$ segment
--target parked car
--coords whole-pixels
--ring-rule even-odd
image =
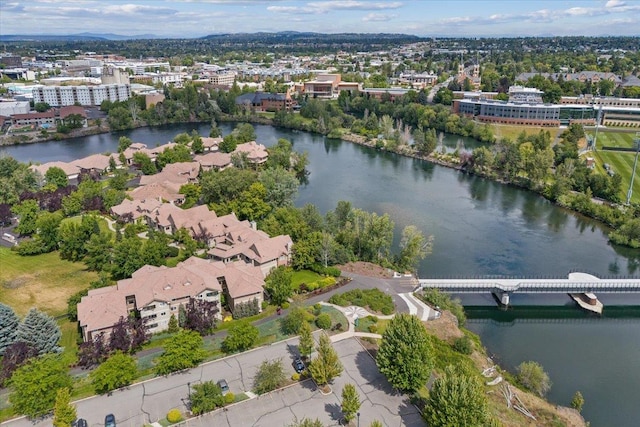
[[[116,427],[116,420],[114,415],[112,414],[108,414],[105,418],[105,427]]]
[[[222,379],[217,382],[217,384],[221,390],[223,395],[229,392],[229,388],[228,384],[225,379]]]
[[[71,425],[74,427],[88,427],[88,424],[86,420],[81,418],[74,421],[75,422]]]
[[[303,361],[302,361],[300,357],[296,357],[294,360],[293,365],[296,372],[299,373],[303,372],[306,368]]]

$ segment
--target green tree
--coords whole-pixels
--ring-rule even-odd
[[[310,325],[307,322],[303,321],[298,330],[299,336],[299,342],[298,349],[302,357],[309,357],[313,350],[314,342]]]
[[[206,381],[202,383],[194,385],[190,396],[191,410],[194,415],[204,414],[224,405],[224,397],[220,388],[217,384],[212,381]]]
[[[197,332],[188,330],[182,330],[166,341],[163,354],[159,356],[155,368],[157,375],[166,375],[170,373],[194,367],[204,360],[206,353],[203,347],[203,339]]]
[[[433,237],[425,238],[421,231],[415,225],[410,225],[403,228],[402,237],[400,243],[400,253],[398,257],[398,267],[403,270],[407,270],[415,272],[419,262],[431,253]]]
[[[380,372],[384,374],[393,386],[403,391],[411,392],[417,390],[424,385],[431,374],[433,366],[433,352],[430,339],[423,325],[417,317],[407,314],[397,314],[389,323],[383,334],[382,341],[376,358],[376,362]]]
[[[172,334],[178,332],[180,328],[179,327],[178,321],[175,315],[172,312],[168,325],[168,332]]]
[[[299,182],[294,173],[279,167],[263,170],[259,175],[259,181],[264,185],[266,192],[265,201],[274,209],[287,206],[291,206],[298,190]]]
[[[133,144],[133,140],[125,136],[121,136],[118,141],[118,152],[121,153],[123,152]]]
[[[135,359],[130,355],[118,351],[112,355],[96,369],[90,373],[92,384],[96,393],[103,394],[111,391],[131,384],[136,377],[137,371],[137,367]]]
[[[574,395],[571,401],[571,407],[575,409],[579,412],[581,412],[584,404],[585,402],[584,398],[581,392],[577,391]]]
[[[488,405],[483,386],[478,378],[451,366],[447,366],[443,376],[436,379],[430,392],[427,404],[423,415],[429,426],[435,427],[484,426],[488,418]]]
[[[68,178],[64,170],[58,167],[54,166],[49,168],[46,172],[44,177],[47,183],[55,185],[58,188],[62,188],[68,186]]]
[[[253,389],[258,394],[263,394],[278,389],[285,383],[286,377],[282,361],[283,360],[279,358],[271,361],[265,359],[259,367],[254,377],[254,382]]]
[[[46,355],[31,360],[16,370],[12,376],[11,380],[13,391],[8,398],[15,413],[22,414],[32,418],[43,416],[49,413],[54,407],[58,388],[72,388],[72,380],[68,374],[66,365],[58,356]]]
[[[255,141],[257,136],[256,135],[255,130],[252,124],[248,123],[239,123],[235,128],[232,133],[235,137],[236,141],[239,143],[243,143],[251,141]]]
[[[308,370],[311,376],[318,385],[323,386],[330,383],[343,372],[343,367],[336,352],[331,343],[330,339],[326,333],[321,333],[319,343],[316,349],[318,354],[316,358],[312,360],[308,367]]]
[[[298,306],[295,306],[290,309],[288,314],[280,321],[280,325],[281,329],[284,334],[291,335],[298,334],[300,329],[304,323],[308,320],[309,316],[308,312],[302,307]]]
[[[38,112],[45,112],[49,110],[51,108],[49,104],[45,102],[39,102],[34,104],[34,109]]]
[[[32,308],[18,327],[17,334],[17,340],[31,345],[38,350],[38,354],[42,355],[46,353],[58,353],[63,350],[57,345],[61,337],[61,331],[54,319],[50,316],[42,312],[35,308]]]
[[[133,156],[133,162],[140,167],[143,174],[148,175],[152,175],[158,173],[156,165],[150,158],[146,153],[140,152],[136,152]]]
[[[42,244],[44,252],[49,252],[55,250],[58,245],[58,231],[63,218],[59,212],[45,212],[47,211],[41,213],[36,221],[36,226],[38,231],[37,238]]]
[[[285,266],[279,266],[271,271],[265,280],[265,290],[270,297],[272,304],[281,305],[291,297],[293,293],[292,280],[293,274],[290,269]]]
[[[200,135],[195,130],[192,134],[192,141],[191,148],[194,154],[200,154],[204,152],[204,147],[202,139]]]
[[[348,383],[343,387],[341,398],[342,398],[341,405],[341,409],[345,420],[348,424],[355,418],[356,414],[359,410],[361,405],[360,397],[356,389],[355,385]]]
[[[304,418],[301,420],[297,420],[297,418],[296,418],[293,423],[288,426],[289,427],[324,427],[324,424],[318,419],[313,420],[308,418]]]
[[[229,153],[233,152],[236,148],[238,143],[235,136],[233,134],[229,134],[224,137],[222,142],[220,142],[219,146],[219,150],[224,153]]]
[[[5,349],[13,344],[17,339],[17,329],[20,322],[18,317],[15,313],[12,308],[0,302],[0,357],[4,354]]]
[[[222,343],[222,349],[227,353],[241,352],[253,347],[258,337],[259,333],[258,329],[250,323],[245,321],[242,321],[235,324],[229,328],[227,336]]]
[[[15,229],[16,232],[22,235],[31,235],[35,233],[37,229],[36,222],[40,212],[39,206],[36,200],[29,199],[13,207],[12,209],[15,214],[19,216],[20,220]]]
[[[552,384],[548,375],[544,370],[542,366],[536,362],[532,361],[527,361],[521,363],[517,368],[518,373],[517,374],[518,381],[526,388],[540,396],[546,394],[551,387]]]
[[[332,324],[331,316],[327,313],[320,313],[322,314],[318,315],[315,321],[317,327],[321,329],[327,330],[331,328]]]
[[[54,409],[53,423],[54,427],[69,427],[76,419],[76,408],[70,404],[70,393],[69,388],[64,387],[57,390]]]
[[[92,234],[84,245],[84,251],[86,255],[84,261],[90,271],[109,271],[110,266],[113,255],[112,248],[113,246],[112,237],[110,233],[104,231],[97,234]]]

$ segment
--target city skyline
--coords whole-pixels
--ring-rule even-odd
[[[114,0],[107,2],[92,0],[31,0],[27,3],[9,0],[0,3],[0,35],[25,34],[69,35],[88,32],[101,34],[110,33],[131,36],[150,34],[160,37],[177,38],[190,38],[219,33],[302,31],[325,33],[402,33],[420,36],[475,37],[552,36],[637,36],[640,32],[640,2],[616,0],[532,1],[498,1],[338,0],[303,1],[281,0]]]

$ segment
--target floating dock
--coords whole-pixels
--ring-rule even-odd
[[[603,306],[602,302],[598,300],[595,294],[591,293],[569,293],[570,297],[582,308],[589,311],[599,314],[602,314]]]

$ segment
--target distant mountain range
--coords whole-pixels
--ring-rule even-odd
[[[19,41],[88,41],[93,40],[97,41],[104,40],[104,41],[111,40],[128,40],[151,39],[163,38],[153,34],[131,35],[122,35],[110,33],[94,33],[84,32],[84,33],[65,35],[52,35],[48,34],[32,35],[4,35],[0,34],[0,42]]]

